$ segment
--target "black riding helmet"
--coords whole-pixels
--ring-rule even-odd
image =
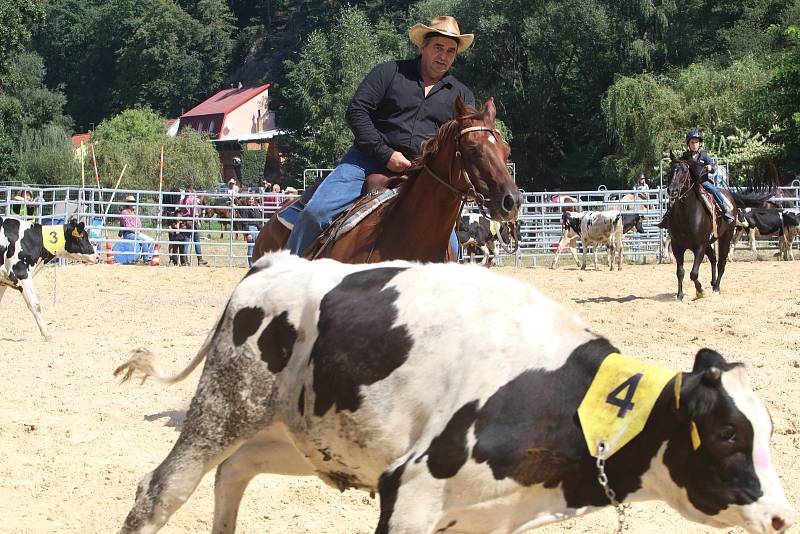
[[[640,172],[637,177],[637,181],[638,180],[646,179],[644,172]]]
[[[696,138],[700,140],[702,143],[704,140],[704,133],[698,130],[689,130],[686,134],[685,138],[685,142],[687,145],[692,138]]]

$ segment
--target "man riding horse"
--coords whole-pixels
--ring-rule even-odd
[[[702,149],[704,137],[703,131],[695,130],[691,130],[686,133],[685,140],[688,149],[683,153],[681,159],[690,162],[695,165],[695,169],[703,171],[698,173],[702,187],[713,195],[726,221],[731,223],[735,218],[733,211],[733,207],[726,203],[722,193],[713,181],[712,177],[716,171],[714,164],[708,154]]]
[[[475,100],[471,90],[449,73],[457,54],[467,49],[473,42],[474,34],[461,34],[458,23],[452,16],[436,17],[430,25],[416,24],[409,31],[410,41],[419,47],[420,54],[416,59],[385,62],[375,67],[360,84],[346,112],[346,119],[355,136],[354,144],[343,157],[335,170],[324,179],[305,206],[299,200],[280,215],[293,226],[287,245],[292,253],[299,255],[329,226],[336,216],[346,210],[361,194],[366,177],[373,173],[399,173],[409,168],[412,160],[420,154],[422,142],[435,134],[438,128],[452,118],[454,103],[459,95],[468,106],[474,106]]]

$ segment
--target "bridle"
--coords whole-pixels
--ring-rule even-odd
[[[670,194],[669,199],[670,204],[673,204],[678,201],[682,199],[692,191],[691,175],[691,171],[688,162],[681,160],[677,160],[673,163],[679,164],[685,168],[688,179],[682,179],[678,193],[674,199]]]
[[[452,165],[450,169],[455,169],[457,174],[463,176],[463,180],[466,184],[466,190],[461,190],[454,185],[455,181],[452,171],[448,175],[448,181],[444,180],[431,169],[427,161],[424,163],[423,168],[435,178],[439,182],[456,195],[461,201],[462,205],[467,202],[476,201],[482,210],[490,200],[486,198],[475,189],[473,182],[466,169],[463,163],[460,140],[462,136],[468,133],[478,131],[485,131],[490,132],[495,135],[498,139],[502,139],[502,137],[497,129],[484,126],[472,126],[461,129],[456,137],[456,146],[455,159],[458,165]]]

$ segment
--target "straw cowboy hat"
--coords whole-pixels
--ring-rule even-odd
[[[127,203],[131,203],[132,204],[136,202],[136,200],[135,196],[131,195],[128,195],[124,197],[123,201]]]
[[[474,39],[474,34],[461,34],[459,26],[455,18],[448,16],[440,16],[432,20],[430,25],[419,23],[410,28],[409,33],[409,39],[417,46],[422,47],[425,37],[429,33],[437,33],[446,37],[450,37],[456,39],[459,43],[457,51],[462,52],[471,46]]]

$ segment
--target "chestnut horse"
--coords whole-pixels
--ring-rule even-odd
[[[694,261],[689,277],[694,283],[696,291],[696,299],[704,297],[703,287],[699,280],[699,270],[704,254],[708,257],[712,271],[711,285],[714,293],[719,293],[721,279],[725,271],[731,241],[735,227],[735,222],[728,222],[720,215],[716,215],[717,237],[712,236],[713,221],[701,198],[703,189],[699,177],[700,175],[693,162],[678,159],[670,152],[670,163],[668,169],[668,192],[670,206],[668,231],[675,260],[678,285],[677,300],[683,300],[684,254],[688,249],[694,253]],[[771,197],[774,193],[774,189],[768,192],[748,190],[743,192],[731,190],[722,190],[723,194],[738,208],[755,206]],[[718,258],[712,245],[717,238],[719,242]]]
[[[516,220],[523,199],[505,165],[511,149],[495,128],[496,109],[493,99],[489,98],[480,112],[469,107],[458,97],[454,105],[454,118],[441,126],[436,135],[424,143],[422,154],[416,159],[396,197],[371,213],[354,228],[323,248],[319,256],[349,263],[371,263],[394,259],[440,262],[456,259],[450,251],[449,239],[463,202],[475,200],[488,211],[489,217],[500,222]],[[289,232],[274,214],[257,236],[253,257],[254,261],[267,252],[284,248]]]

